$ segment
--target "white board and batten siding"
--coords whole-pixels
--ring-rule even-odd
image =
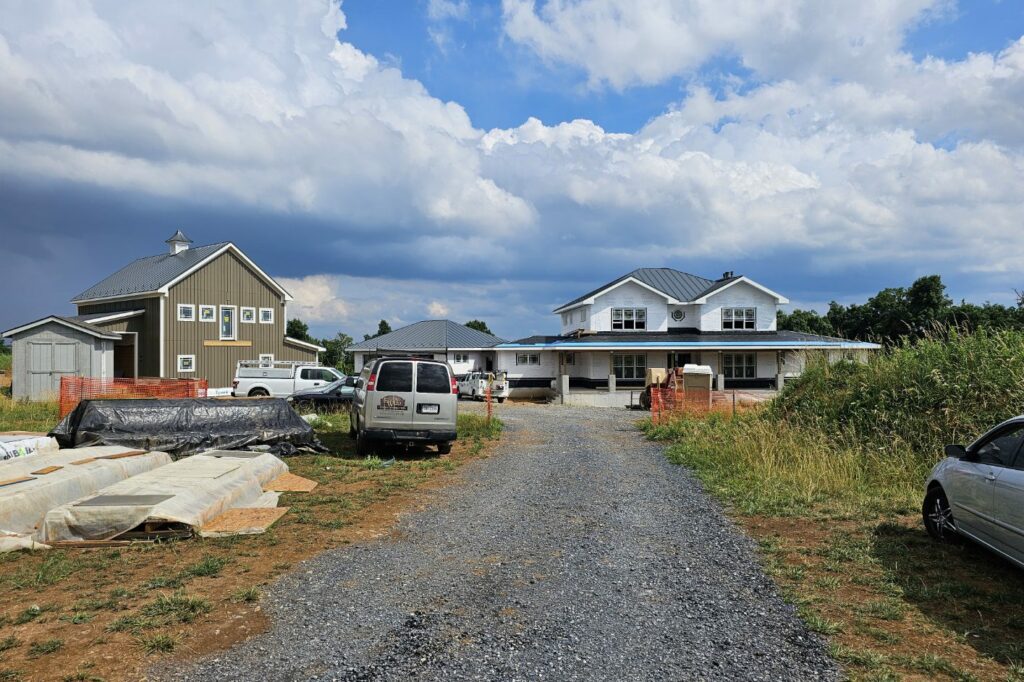
[[[740,282],[708,297],[708,301],[701,306],[699,330],[704,331],[722,331],[722,308],[756,308],[756,331],[777,331],[777,302],[774,297],[744,282]]]
[[[108,377],[113,369],[113,341],[95,337],[54,322],[50,322],[15,336],[12,345],[14,374],[12,378],[12,396],[16,399],[40,400],[53,399],[59,394],[61,376]]]

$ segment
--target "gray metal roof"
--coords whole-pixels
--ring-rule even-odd
[[[691,301],[740,277],[717,280],[712,280],[670,268],[639,268],[585,294],[561,306],[557,310],[579,303],[629,278],[633,278],[671,297],[681,301]]]
[[[120,339],[121,335],[115,332],[111,332],[95,326],[71,316],[67,316],[49,315],[29,323],[4,331],[0,335],[6,337],[15,333],[19,333],[49,322],[53,322],[74,328],[104,339]]]
[[[352,351],[368,350],[403,351],[419,350],[446,351],[450,349],[489,348],[498,344],[505,343],[504,339],[465,326],[449,320],[426,320],[409,325],[380,336],[350,346],[345,350]]]
[[[101,320],[109,318],[115,318],[111,321],[119,321],[140,315],[145,313],[145,309],[138,309],[140,310],[121,311],[94,313],[82,315],[65,316],[65,319],[71,320],[83,323],[92,323],[97,320]]]
[[[77,303],[95,299],[153,292],[193,267],[218,250],[224,247],[229,242],[223,242],[188,249],[176,254],[167,253],[138,259],[74,297],[71,302]]]

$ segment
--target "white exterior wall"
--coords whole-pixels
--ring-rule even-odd
[[[480,351],[457,351],[449,350],[446,358],[442,357],[451,365],[456,374],[464,374],[476,371],[482,371],[486,370],[486,364],[485,353]],[[469,356],[468,361],[456,363],[454,360],[456,354]]]
[[[559,315],[560,329],[563,336],[579,329],[590,329],[590,305],[582,305],[560,314]]]
[[[612,308],[630,307],[647,309],[647,327],[645,331],[668,331],[668,306],[666,298],[632,282],[627,282],[596,298],[590,312],[588,329],[595,331],[612,331],[611,322],[611,312]]]
[[[700,331],[722,331],[721,322],[723,307],[753,307],[757,308],[756,330],[761,331],[775,331],[777,322],[777,303],[775,298],[744,282],[741,282],[709,297],[707,303],[701,306],[700,319]]]
[[[667,310],[669,316],[667,324],[669,328],[679,328],[683,327],[692,328],[700,328],[701,322],[701,305],[697,304],[693,305],[669,305]],[[683,319],[678,321],[674,320],[671,316],[676,309],[682,311],[684,315]]]

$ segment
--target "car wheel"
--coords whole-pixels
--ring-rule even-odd
[[[451,453],[452,447],[452,442],[451,441],[438,444],[437,449],[439,455],[446,455]]]
[[[946,543],[952,543],[960,540],[948,499],[942,488],[936,486],[929,490],[925,498],[922,510],[924,522],[927,531],[935,540]]]
[[[505,402],[506,398],[504,397],[498,397],[496,401],[500,404]]]
[[[268,397],[269,393],[266,389],[260,388],[253,388],[248,392],[248,397]]]
[[[364,433],[358,432],[356,438],[356,454],[361,457],[370,456],[374,451],[374,447],[372,442]]]

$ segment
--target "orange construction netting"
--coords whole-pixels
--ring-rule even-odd
[[[61,377],[59,403],[61,419],[69,413],[84,399],[176,398],[199,398],[207,396],[208,382],[204,379],[119,378],[115,379],[105,379],[86,377],[66,377]]]

